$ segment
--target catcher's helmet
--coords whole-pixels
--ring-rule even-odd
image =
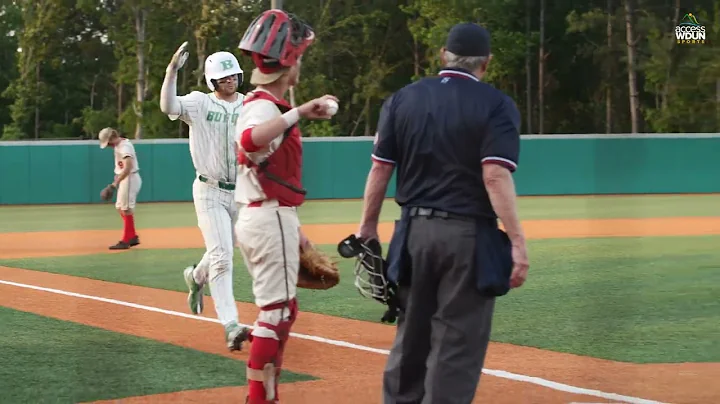
[[[250,55],[258,68],[263,73],[272,73],[282,68],[294,66],[299,58],[313,41],[315,36],[311,27],[294,15],[278,9],[272,9],[265,11],[253,20],[243,35],[238,47],[247,55]]]
[[[243,83],[243,72],[237,59],[231,52],[221,51],[212,54],[206,58],[204,68],[204,73],[207,86],[212,92],[217,88],[214,81],[232,75],[238,75],[238,87]]]
[[[363,296],[375,299],[385,304],[389,297],[388,281],[386,277],[386,262],[382,257],[382,248],[378,240],[372,239],[368,240],[358,239],[355,235],[351,235],[342,241],[338,246],[338,253],[345,258],[357,258],[354,270],[355,278],[355,286]]]
[[[378,240],[373,239],[367,240],[360,239],[353,235],[349,235],[338,244],[338,253],[345,258],[357,258],[354,270],[355,278],[354,285],[362,296],[375,299],[389,307],[380,321],[391,323],[395,321],[398,311],[398,301],[396,295],[396,285],[387,278],[387,262],[382,256],[382,248]]]

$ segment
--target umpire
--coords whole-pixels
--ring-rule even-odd
[[[452,27],[440,55],[444,66],[437,77],[424,78],[401,89],[389,97],[382,106],[372,156],[373,163],[366,184],[362,217],[357,237],[376,238],[380,211],[392,173],[397,168],[396,201],[402,208],[388,251],[388,278],[397,284],[401,304],[396,337],[383,375],[383,404],[411,403],[416,404],[472,403],[476,393],[489,342],[495,299],[522,285],[527,275],[528,265],[524,235],[516,211],[516,197],[512,175],[518,165],[520,115],[513,101],[497,89],[481,81],[491,59],[489,31],[476,24],[462,23]],[[502,221],[505,231],[498,228],[498,218]]]

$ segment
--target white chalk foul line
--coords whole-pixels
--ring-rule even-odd
[[[534,384],[556,390],[574,394],[585,395],[619,401],[632,404],[667,404],[662,402],[595,390],[577,387],[540,378],[503,371],[484,368],[482,372],[496,377]],[[215,323],[220,323],[217,319],[210,318],[128,302],[112,299],[32,285],[0,280],[0,284],[3,284],[73,297],[107,303],[184,318]],[[380,349],[322,337],[295,333],[289,335],[298,338],[348,348],[386,355],[390,354],[388,350]],[[252,325],[242,324],[244,326],[252,327]]]

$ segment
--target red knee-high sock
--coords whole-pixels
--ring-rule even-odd
[[[135,228],[134,223],[134,216],[130,214],[130,215],[123,215],[124,226],[123,241],[127,243],[134,237],[136,236]]]
[[[279,380],[283,363],[283,355],[285,347],[289,338],[290,330],[297,317],[298,311],[297,299],[292,299],[289,303],[290,316],[287,320],[283,320],[277,325],[268,324],[258,320],[258,325],[276,332],[278,339],[250,335],[251,346],[248,363],[248,368],[253,369],[262,370],[266,363],[274,363],[275,368],[275,402],[279,399]],[[249,380],[248,399],[248,404],[263,404],[272,403],[266,400],[266,392],[262,381]],[[262,307],[261,310],[269,311],[283,308],[284,304],[280,303]]]
[[[266,338],[254,336],[252,342],[249,355],[248,366],[251,369],[262,370],[267,363],[274,362],[277,356],[279,348],[279,341],[272,338]],[[249,404],[262,403],[267,403],[266,396],[266,392],[262,381],[249,380],[248,399]],[[277,387],[276,388],[276,395],[277,393]]]
[[[121,241],[125,241],[125,237],[127,230],[127,228],[125,216],[122,211],[117,210],[123,222],[123,228]]]

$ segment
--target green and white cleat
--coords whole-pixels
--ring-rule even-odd
[[[193,270],[195,269],[195,265],[187,267],[184,271],[184,277],[186,285],[188,286],[189,292],[187,300],[190,310],[193,314],[198,315],[202,313],[203,309],[203,289],[204,285],[200,285],[195,282],[193,274]]]
[[[236,323],[233,323],[225,327],[225,335],[228,349],[232,352],[233,351],[241,351],[243,342],[249,339],[250,329],[246,327],[241,326]]]

